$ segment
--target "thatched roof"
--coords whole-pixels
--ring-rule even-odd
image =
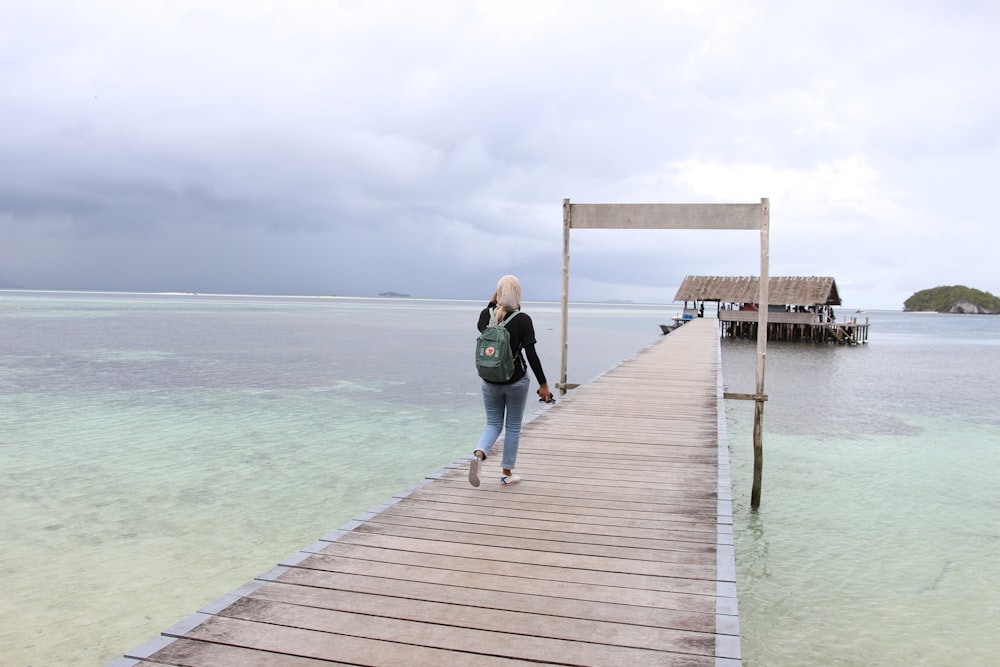
[[[759,288],[758,277],[703,276],[686,276],[674,298],[675,302],[686,301],[717,301],[727,303],[756,303],[759,299]],[[841,300],[833,277],[777,277],[771,276],[768,285],[768,300],[769,304],[799,306],[830,305],[841,305]]]

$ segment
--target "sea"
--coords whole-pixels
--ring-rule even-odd
[[[200,607],[268,570],[282,559],[433,472],[467,457],[484,422],[478,381],[473,368],[475,321],[484,303],[470,300],[59,292],[0,290],[0,659],[3,666],[105,665]],[[770,343],[766,363],[761,507],[750,510],[753,404],[727,400],[727,430],[733,473],[735,543],[743,659],[746,666],[1000,665],[1000,390],[1000,317],[844,310],[837,315],[870,321],[868,345]],[[662,338],[659,326],[675,316],[678,305],[573,303],[569,307],[567,363],[569,383],[588,382]],[[560,303],[528,302],[550,386],[560,379]],[[756,344],[723,339],[722,358],[727,391],[753,392]],[[528,420],[542,407],[529,400]]]

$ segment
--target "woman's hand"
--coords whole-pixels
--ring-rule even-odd
[[[546,384],[541,384],[537,392],[543,402],[548,403],[555,402],[546,382]]]

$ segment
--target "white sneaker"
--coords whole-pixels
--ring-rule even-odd
[[[468,478],[470,483],[473,487],[479,487],[480,483],[479,473],[482,461],[478,456],[474,454],[471,460],[470,465]]]
[[[500,479],[501,485],[510,485],[515,484],[521,481],[520,477],[512,472],[510,475],[502,475]]]

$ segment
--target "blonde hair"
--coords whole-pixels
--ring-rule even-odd
[[[495,310],[495,316],[497,321],[501,321],[509,314],[521,308],[521,286],[518,278],[512,275],[505,275],[498,280],[495,296],[496,309]]]

